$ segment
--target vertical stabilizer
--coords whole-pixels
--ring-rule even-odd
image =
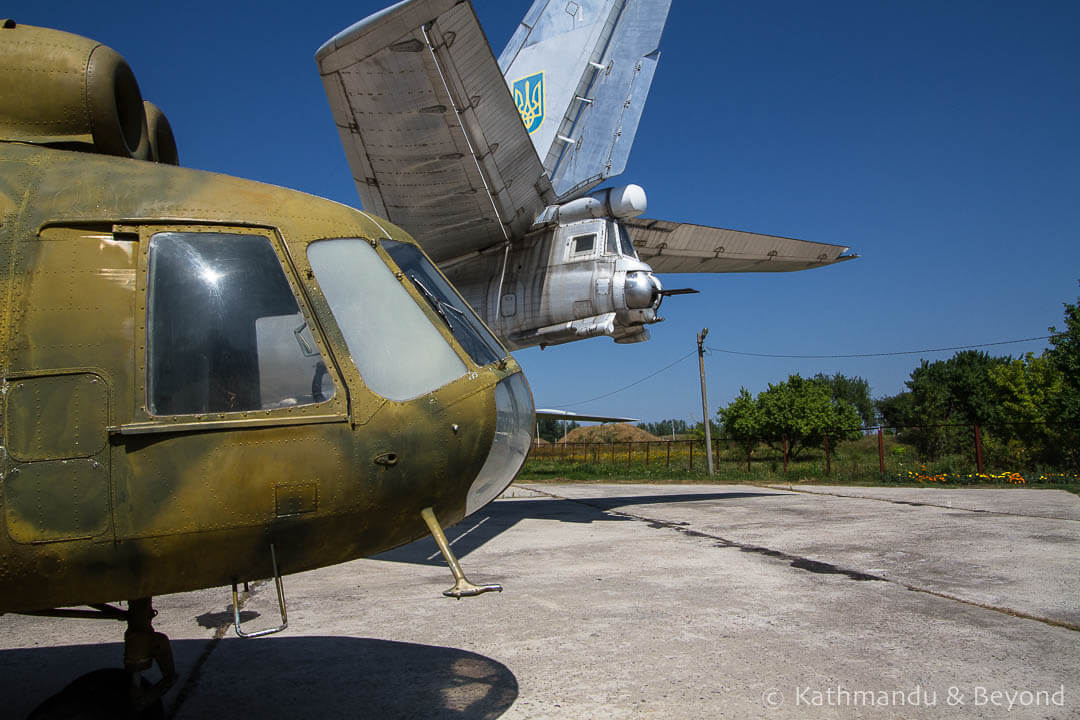
[[[659,57],[658,47],[671,0],[536,0],[499,58],[499,64],[538,154],[561,201],[581,195],[604,180],[623,172]]]

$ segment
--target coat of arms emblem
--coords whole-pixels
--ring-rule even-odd
[[[512,86],[513,96],[527,132],[531,134],[541,127],[544,116],[544,82],[543,71],[515,81]]]

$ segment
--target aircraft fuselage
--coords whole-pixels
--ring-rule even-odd
[[[618,220],[608,218],[582,220],[535,231],[505,253],[500,250],[486,254],[478,254],[440,266],[497,335],[510,349],[555,345],[594,336],[608,336],[621,343],[645,341],[649,336],[645,326],[658,321],[661,285],[647,264],[638,259]]]
[[[491,481],[497,409],[519,419],[527,449],[532,400],[516,362],[497,347],[471,351],[447,325],[426,298],[403,277],[408,253],[411,279],[422,256],[409,237],[349,208],[287,189],[151,162],[0,141],[0,253],[2,257],[2,465],[0,479],[0,613],[145,597],[271,576],[271,543],[283,574],[329,565],[397,546],[428,533],[420,510],[433,506],[442,524],[451,524],[497,495],[516,471],[501,458]]]

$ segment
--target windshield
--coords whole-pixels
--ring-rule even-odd
[[[307,256],[316,279],[340,329],[353,361],[367,387],[376,393],[395,401],[404,401],[428,393],[464,375],[467,369],[463,361],[394,275],[391,269],[366,240],[344,238],[315,241],[308,246]]]
[[[382,246],[451,331],[454,336],[477,365],[484,366],[502,359],[508,354],[466,303],[416,246],[406,243],[383,238]]]
[[[622,223],[616,222],[615,225],[618,231],[622,254],[628,257],[637,259],[637,256],[628,232]]]

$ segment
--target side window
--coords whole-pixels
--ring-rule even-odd
[[[590,234],[580,235],[573,238],[572,241],[571,251],[572,255],[577,255],[591,253],[595,246],[597,236],[595,232]]]
[[[160,232],[150,238],[147,289],[147,400],[150,413],[160,415],[266,410],[321,402],[332,398],[335,389],[269,239],[262,236],[218,233]]]

